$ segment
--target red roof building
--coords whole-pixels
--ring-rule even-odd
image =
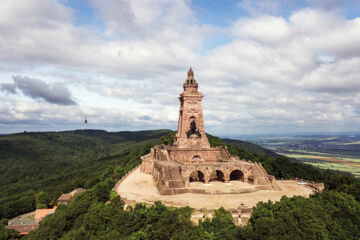
[[[38,223],[40,223],[43,219],[49,215],[54,213],[57,207],[58,206],[55,206],[51,209],[37,209],[35,212],[35,218]]]

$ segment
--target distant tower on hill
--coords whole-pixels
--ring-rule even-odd
[[[85,130],[86,128],[87,130],[87,125],[88,121],[86,117],[84,123]]]

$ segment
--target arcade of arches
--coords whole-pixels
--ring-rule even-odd
[[[209,174],[205,175],[202,171],[198,170],[192,171],[189,177],[189,182],[199,182],[206,183],[214,181],[222,182],[235,181],[240,181],[244,182],[245,181],[244,174],[241,170],[236,169],[236,170],[231,171],[230,175],[226,178],[224,173],[220,170],[215,170],[213,171]]]
[[[195,171],[191,173],[189,178],[189,182],[201,182],[205,183],[205,181],[204,174],[200,171]]]
[[[244,175],[242,171],[238,170],[235,170],[231,172],[230,176],[230,180],[239,180],[244,181]]]

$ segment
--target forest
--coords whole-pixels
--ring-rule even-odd
[[[216,210],[212,219],[207,219],[194,226],[190,220],[192,209],[188,207],[180,208],[168,207],[159,202],[153,205],[137,204],[124,210],[124,202],[111,189],[124,174],[140,163],[140,157],[148,152],[151,146],[161,143],[171,144],[175,133],[167,130],[111,133],[97,130],[85,130],[54,133],[27,133],[0,136],[0,222],[0,239],[16,239],[15,232],[4,229],[7,219],[35,209],[36,201],[40,193],[46,192],[49,196],[47,206],[54,206],[57,197],[63,192],[67,192],[77,187],[85,187],[87,191],[73,199],[67,206],[61,204],[55,213],[45,219],[37,230],[32,232],[22,239],[184,239],[338,239],[360,239],[360,180],[349,174],[327,170],[322,170],[313,166],[293,161],[286,157],[270,153],[259,146],[245,142],[237,142],[222,139],[208,135],[211,146],[226,145],[231,153],[243,159],[260,162],[268,172],[277,178],[292,179],[296,177],[325,183],[326,189],[323,193],[316,193],[309,198],[297,197],[284,197],[278,202],[260,202],[254,209],[248,225],[240,227],[233,224],[231,214],[222,208]]]

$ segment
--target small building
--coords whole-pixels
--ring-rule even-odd
[[[75,189],[69,193],[70,195],[74,196],[82,193],[86,191],[86,189],[82,188],[78,188],[76,189]]]
[[[57,202],[59,204],[63,204],[67,205],[68,203],[73,197],[86,191],[86,189],[82,188],[79,188],[75,189],[69,193],[62,194],[58,199]]]
[[[8,229],[12,229],[16,231],[21,235],[27,235],[30,231],[35,230],[39,227],[40,222],[41,222],[49,215],[54,213],[57,207],[55,206],[51,209],[38,209],[34,212],[30,213],[32,215],[29,215],[29,213],[19,216],[11,220],[9,220],[8,225],[4,228]]]
[[[58,206],[55,206],[51,209],[37,209],[35,212],[35,220],[39,223],[44,220],[47,216],[54,213],[57,207]]]
[[[34,212],[29,213],[21,215],[15,218],[8,221],[8,225],[4,228],[8,229],[12,229],[19,232],[20,235],[25,235],[29,233],[30,231],[35,230],[39,227],[39,223],[43,221],[46,217],[52,214],[56,211],[57,206],[52,207],[54,208],[48,209],[38,209]],[[86,189],[82,188],[78,188],[76,189],[75,189],[69,193],[63,194],[58,198],[57,203],[60,204],[64,204],[66,205],[73,197],[86,191]]]
[[[67,204],[70,200],[72,197],[72,195],[68,193],[67,194],[63,194],[58,198],[57,203],[58,204],[63,204],[67,205]]]
[[[22,224],[13,224],[5,226],[6,229],[12,229],[19,232],[19,235],[27,235],[30,231],[35,230],[39,227],[39,224],[34,221],[31,222]]]

